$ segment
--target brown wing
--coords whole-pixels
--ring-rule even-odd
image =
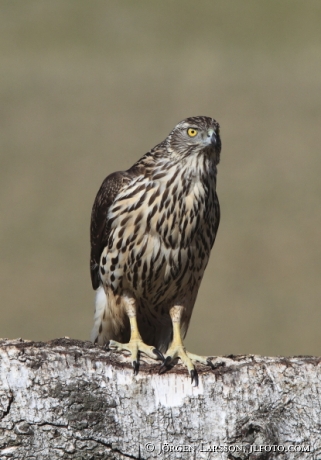
[[[115,172],[105,178],[98,192],[93,205],[91,217],[90,235],[91,243],[91,247],[90,266],[92,285],[95,290],[99,287],[100,283],[99,270],[100,258],[101,254],[107,243],[110,230],[108,219],[108,212],[116,197],[123,187],[131,181],[131,175],[126,172],[121,172]]]
[[[212,246],[213,247],[216,237],[220,221],[220,206],[217,194],[215,191],[215,200],[214,204],[215,208],[215,214],[214,233],[214,237],[213,241]]]

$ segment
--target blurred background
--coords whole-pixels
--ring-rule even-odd
[[[272,355],[321,354],[321,230],[321,2],[317,0],[248,0],[150,1],[146,0],[46,1],[2,0],[0,22],[0,141],[0,280],[0,337],[47,340],[63,336],[88,340],[92,324],[94,297],[89,276],[89,225],[92,204],[101,182],[110,172],[126,169],[153,146],[162,141],[179,121],[189,116],[204,115],[213,117],[220,121],[223,147],[218,174],[218,187],[222,216],[218,235],[196,304],[186,342],[190,351],[212,355],[248,353]]]

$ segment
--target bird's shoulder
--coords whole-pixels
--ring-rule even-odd
[[[126,171],[117,171],[107,176],[102,183],[100,188],[96,196],[93,207],[93,211],[102,210],[100,209],[107,210],[114,201],[118,193],[125,187],[130,183],[132,176]]]

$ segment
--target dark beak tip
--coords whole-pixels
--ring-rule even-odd
[[[217,153],[220,153],[221,149],[221,142],[219,134],[213,133],[211,137],[211,143],[215,149]]]
[[[211,137],[211,142],[215,147],[217,143],[217,136],[214,132]]]

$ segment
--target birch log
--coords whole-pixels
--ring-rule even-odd
[[[0,373],[1,379],[0,402],[0,459],[71,459],[75,460],[122,459],[220,459],[257,460],[280,458],[284,459],[321,460],[321,382],[320,357],[263,357],[251,355],[213,358],[216,367],[213,371],[199,365],[199,387],[192,386],[184,368],[179,364],[164,374],[158,375],[159,363],[142,359],[139,374],[134,376],[128,357],[106,351],[90,343],[63,338],[46,343],[17,340],[0,342]]]

